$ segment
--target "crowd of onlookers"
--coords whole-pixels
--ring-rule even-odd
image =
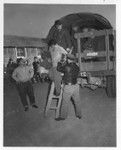
[[[48,72],[49,73],[48,69],[51,68],[51,59],[49,58],[42,59],[41,57],[41,59],[37,57],[34,57],[33,63],[32,61],[31,63],[30,59],[24,59],[24,64],[31,67],[33,69],[34,73],[33,78],[31,80],[33,83],[44,82],[51,80],[49,78]],[[7,65],[5,75],[6,73],[7,80],[8,78],[10,82],[13,83],[15,82],[13,78],[12,77],[13,71],[17,68],[19,64],[18,63],[21,58],[19,58],[15,61],[11,58],[10,57]]]

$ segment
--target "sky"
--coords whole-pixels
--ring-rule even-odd
[[[89,12],[98,13],[102,15],[108,19],[113,27],[116,28],[116,10],[115,5],[70,5],[62,5],[58,4],[54,5],[50,4],[11,4],[4,4],[4,34],[9,35],[14,35],[23,36],[34,37],[45,38],[47,35],[49,30],[56,20],[62,17],[71,13],[84,12]]]

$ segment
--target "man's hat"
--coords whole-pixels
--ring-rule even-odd
[[[67,58],[71,60],[76,60],[76,57],[72,54],[67,54]]]
[[[78,27],[79,29],[80,25],[80,21],[76,21],[72,23],[71,27],[73,28],[74,27]]]
[[[51,39],[48,43],[48,45],[49,47],[53,45],[57,45],[55,44],[57,43],[55,39]]]
[[[56,20],[55,23],[56,26],[59,25],[63,24],[62,23],[60,20]]]
[[[9,61],[13,61],[13,59],[11,58],[9,58]]]
[[[79,27],[77,23],[73,23],[71,26],[73,27],[71,28],[78,27]]]
[[[18,58],[17,60],[17,64],[21,64],[19,63],[23,60],[24,62],[24,59],[22,58]]]

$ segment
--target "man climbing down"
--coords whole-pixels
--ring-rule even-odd
[[[52,29],[50,31],[47,37],[47,43],[49,43],[49,41],[54,40],[55,40],[58,45],[62,47],[67,51],[69,51],[67,52],[71,51],[72,47],[71,37],[67,29],[65,29],[61,21],[60,20],[56,20],[54,25]]]
[[[60,60],[61,60],[62,54],[66,55],[67,53],[67,51],[62,47],[57,44],[55,40],[51,39],[53,40],[50,40],[48,46],[49,44],[49,50],[51,55],[52,63],[52,67],[49,72],[50,78],[54,81],[55,85],[55,94],[57,97],[60,93],[61,89],[61,84],[62,78],[61,73],[57,71],[57,65]]]

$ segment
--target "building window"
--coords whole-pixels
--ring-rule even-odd
[[[30,51],[32,56],[36,56],[36,48],[29,48]]]
[[[25,58],[27,54],[26,53],[26,48],[17,48],[16,51],[17,58]]]
[[[37,55],[40,59],[41,58],[42,50],[42,48],[37,48]]]

